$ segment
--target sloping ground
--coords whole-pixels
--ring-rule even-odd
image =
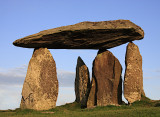
[[[126,105],[125,104],[118,107],[114,106],[97,107],[90,109],[81,109],[79,104],[75,103],[77,102],[72,103],[57,107],[54,109],[52,109],[47,111],[43,111],[25,110],[18,109],[14,110],[0,111],[0,117],[39,117],[94,117],[111,117],[109,116],[118,117],[147,117],[153,116],[151,117],[160,117],[160,100],[154,101],[151,100],[147,98],[143,97],[143,99],[142,101],[138,101],[134,103],[130,106]]]

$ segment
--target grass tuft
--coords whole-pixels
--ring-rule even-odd
[[[160,107],[160,102],[159,102],[155,104],[155,107]]]

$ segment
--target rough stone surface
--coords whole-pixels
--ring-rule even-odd
[[[80,57],[78,57],[77,62],[76,71],[75,86],[76,102],[81,103],[81,107],[84,108],[87,106],[87,101],[89,93],[90,87],[90,82],[89,71],[87,67],[83,61]]]
[[[100,106],[113,105],[117,105],[121,104],[122,100],[122,81],[121,76],[122,68],[120,63],[116,57],[109,51],[105,50],[100,50],[93,63],[93,67],[92,70],[93,76],[92,76],[95,81],[91,82],[94,83],[91,85],[93,85],[90,92],[89,98],[91,100],[91,106],[94,103],[95,105]],[[92,96],[96,96],[95,97],[95,98],[92,97],[92,100],[91,98],[90,95]],[[95,101],[96,102],[92,102],[93,99],[95,99]],[[95,91],[95,95],[94,94]],[[90,103],[89,101],[88,103]]]
[[[57,98],[58,94],[58,83],[56,69],[56,65],[54,60],[51,54],[47,48],[40,48],[34,50],[32,57],[29,63],[26,77],[23,85],[22,94],[21,105],[19,106],[23,109],[28,109],[43,110],[47,110],[55,107],[56,105]]]
[[[124,81],[124,95],[126,99],[129,103],[133,103],[133,102],[141,99],[141,94],[144,95],[145,95],[143,88],[143,79],[142,62],[142,57],[139,51],[139,50],[138,46],[131,42],[130,42],[127,47],[125,60],[126,66]]]
[[[138,26],[128,20],[114,20],[112,21],[91,22],[83,22],[72,25],[65,26],[47,30],[42,31],[36,34],[31,35],[17,40],[12,43],[16,46],[17,46],[29,48],[39,48],[44,47],[42,48],[57,49],[99,49],[104,48],[106,49],[121,45],[122,44],[135,40],[139,40],[143,38],[144,37],[144,33],[142,29]]]
[[[94,76],[91,81],[91,88],[89,94],[89,96],[87,102],[87,108],[91,108],[97,105],[96,100],[96,84]]]

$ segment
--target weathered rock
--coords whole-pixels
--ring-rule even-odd
[[[26,77],[23,85],[22,94],[21,104],[20,107],[24,109],[26,108],[28,109],[43,110],[47,110],[55,107],[58,94],[58,83],[56,69],[56,65],[54,60],[51,54],[47,48],[40,48],[34,50],[32,57],[29,63]]]
[[[117,105],[121,104],[122,100],[122,82],[121,75],[122,69],[121,65],[118,60],[110,51],[104,50],[100,50],[93,63],[93,69],[92,67],[93,76],[92,76],[94,80],[93,79],[92,85],[94,85],[91,89],[89,97],[91,100],[91,102],[87,102],[90,103],[92,107],[92,104],[96,104],[99,106],[113,105]],[[95,96],[95,98],[92,97],[92,100],[90,96],[91,94],[91,96]],[[95,99],[95,102],[92,101],[94,99]],[[96,94],[94,95],[94,91]]]
[[[39,33],[28,36],[21,39],[19,39],[13,42],[14,45],[17,46],[29,48],[39,48],[44,47],[42,48],[57,49],[99,49],[104,48],[106,49],[121,45],[122,44],[135,40],[139,40],[143,38],[144,37],[144,33],[142,29],[138,26],[128,20],[114,20],[112,21],[91,22],[82,22],[77,24],[66,26],[56,28],[43,31],[39,32]]]
[[[144,91],[143,90],[143,79],[142,62],[142,57],[139,51],[139,50],[138,46],[131,42],[130,42],[127,47],[125,60],[126,66],[124,81],[124,96],[129,103],[133,103],[133,102],[141,99],[141,95],[145,95]]]
[[[93,77],[91,83],[91,88],[89,94],[89,96],[87,102],[87,108],[91,108],[97,105],[96,94],[96,88],[97,88],[96,84],[97,84],[95,80],[95,77]]]
[[[80,57],[78,57],[77,62],[76,71],[75,86],[76,102],[81,103],[81,107],[84,108],[87,106],[87,102],[90,88],[90,82],[89,71],[87,67],[83,61]]]

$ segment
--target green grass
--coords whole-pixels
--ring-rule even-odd
[[[145,97],[142,97],[142,99],[143,100],[134,102],[133,104],[129,106],[124,104],[120,106],[113,106],[97,107],[90,109],[81,109],[79,104],[75,102],[74,103],[70,103],[65,105],[56,107],[56,108],[45,111],[38,111],[27,109],[23,110],[19,109],[13,110],[0,111],[0,117],[160,117],[160,101],[153,101]],[[47,112],[49,113],[46,113]]]

